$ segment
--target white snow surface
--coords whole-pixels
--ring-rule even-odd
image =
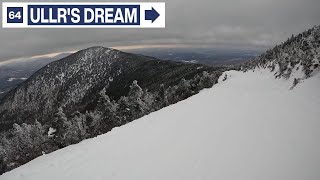
[[[198,94],[185,100],[153,113],[126,125],[114,129],[108,133],[42,156],[18,168],[6,173],[0,177],[1,180],[55,180],[59,179],[74,180],[123,180],[127,179],[146,180],[211,180],[215,179],[220,180],[320,180],[320,110],[320,73],[297,85],[293,90],[289,90],[292,84],[292,80],[274,79],[273,74],[264,70],[245,72],[229,71],[227,81],[221,81],[212,88],[203,90]]]
[[[11,82],[17,80],[24,80],[28,79],[23,77],[21,78],[10,78],[6,81]]]

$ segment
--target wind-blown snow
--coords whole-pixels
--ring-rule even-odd
[[[212,179],[226,180],[320,180],[320,174],[320,117],[320,74],[316,75],[297,85],[293,90],[289,90],[292,84],[291,80],[275,79],[273,74],[264,70],[245,72],[227,71],[228,77],[226,81],[221,81],[212,88],[204,90],[198,94],[186,100],[170,106],[126,125],[112,130],[111,132],[40,157],[12,171],[0,176],[0,180],[13,180],[17,179],[30,180],[55,180],[59,179],[76,180],[103,180],[107,179],[112,180],[136,179],[143,180],[178,180]]]

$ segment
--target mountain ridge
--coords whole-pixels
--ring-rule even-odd
[[[293,35],[284,42],[268,50],[264,53],[249,61],[245,63],[241,66],[242,70],[244,71],[258,67],[267,68],[271,70],[274,74],[276,78],[283,78],[287,79],[293,76],[299,81],[310,77],[314,75],[319,72],[320,62],[320,25],[318,25],[301,33],[297,35]]]
[[[65,107],[71,111],[76,110],[72,107],[80,103],[83,98],[89,99],[92,98],[91,94],[97,94],[102,88],[110,85],[113,79],[130,71],[137,73],[136,69],[145,66],[142,64],[165,64],[170,62],[161,62],[155,58],[139,55],[131,54],[108,48],[98,46],[89,48],[79,51],[60,60],[50,63],[36,72],[23,83],[8,93],[5,97],[0,100],[0,118],[2,122],[6,119],[7,109],[14,113],[18,111],[20,115],[13,115],[13,119],[21,119],[17,122],[23,122],[25,118],[29,116],[40,121],[43,116],[33,117],[34,111],[41,111],[43,115],[53,113],[52,107]],[[186,65],[186,67],[203,67],[203,65]],[[121,93],[115,98],[118,99],[124,93]],[[180,63],[171,62],[178,66]],[[134,79],[128,78],[131,79],[131,84]]]

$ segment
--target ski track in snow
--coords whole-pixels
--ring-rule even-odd
[[[319,109],[320,101],[320,73],[297,85],[293,90],[289,90],[292,84],[292,80],[274,79],[273,74],[264,70],[254,71],[250,71],[246,73],[233,71],[226,72],[229,76],[226,81],[221,81],[212,88],[203,90],[197,95],[146,116],[129,124],[114,129],[108,133],[79,143],[40,157],[12,171],[0,176],[0,180],[14,180],[18,179],[29,180],[55,180],[59,179],[76,180],[103,180],[107,179],[118,180],[130,179],[149,180],[189,180],[202,179],[237,180],[320,180],[320,140],[320,113]]]

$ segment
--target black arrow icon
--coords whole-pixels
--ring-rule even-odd
[[[153,24],[153,22],[161,15],[152,7],[152,9],[150,10],[146,10],[145,13],[145,20],[151,20]]]

